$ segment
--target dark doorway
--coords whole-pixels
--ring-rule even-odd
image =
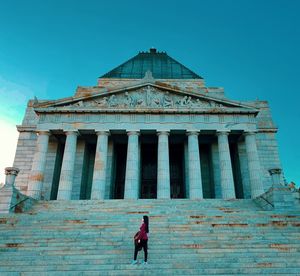
[[[200,144],[199,146],[200,154],[201,174],[202,181],[203,195],[204,198],[215,198],[214,188],[213,173],[212,163],[211,152],[211,145],[209,144]]]
[[[237,143],[230,143],[230,152],[232,167],[234,182],[236,198],[241,199],[245,198],[244,197],[244,194],[242,182],[240,166]]]
[[[51,189],[50,200],[56,200],[57,198],[59,183],[63,158],[65,143],[58,142],[57,150],[56,155],[54,168],[54,172],[53,176]]]
[[[92,198],[91,197],[91,193],[93,177],[94,168],[95,156],[96,146],[97,145],[93,144],[86,143],[85,147],[83,164],[82,173],[81,185],[80,194],[80,199],[84,200]]]
[[[115,178],[114,187],[113,198],[116,199],[123,199],[124,197],[125,178],[126,170],[127,149],[127,144],[115,144],[114,150],[115,162]]]
[[[157,143],[142,143],[141,146],[141,166],[142,170],[141,177],[141,198],[156,198],[157,196]]]
[[[184,175],[183,171],[184,165],[184,144],[182,143],[170,143],[169,146],[169,154],[170,172],[171,198],[184,198],[185,196],[184,181]]]

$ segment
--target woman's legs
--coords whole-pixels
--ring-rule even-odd
[[[148,252],[148,245],[147,247],[148,240],[141,240],[141,245],[144,251],[144,261],[147,262]],[[138,260],[137,259],[138,252],[139,250],[138,251],[138,246],[135,246],[134,255],[134,261]]]
[[[149,248],[147,246],[148,240],[144,240],[142,241],[143,243],[144,257],[144,261],[147,262],[147,258],[148,254],[147,249]]]
[[[138,252],[138,246],[135,246],[134,255],[134,261],[136,261]]]

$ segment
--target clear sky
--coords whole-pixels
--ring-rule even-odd
[[[300,104],[299,78],[300,72],[300,1],[294,0],[186,0],[182,1],[142,0],[81,1],[77,0],[0,0],[0,166],[1,176],[0,181],[4,180],[3,171],[4,167],[12,165],[17,139],[17,132],[14,126],[21,123],[27,100],[35,96],[39,99],[56,99],[73,95],[77,85],[88,86],[95,85],[98,77],[142,51],[153,47],[165,52],[204,78],[208,86],[220,86],[225,88],[226,97],[235,100],[267,100],[270,104],[274,120],[279,128],[278,139],[282,164],[287,181],[300,182]]]

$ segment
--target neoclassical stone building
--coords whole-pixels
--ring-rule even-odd
[[[52,200],[106,199],[175,198],[189,198],[193,199],[212,198],[255,198],[269,189],[273,183],[267,169],[280,167],[280,163],[275,135],[277,130],[272,120],[267,101],[250,101],[244,102],[232,100],[225,97],[223,89],[218,87],[206,87],[203,78],[193,72],[163,52],[151,48],[149,52],[142,52],[116,68],[100,77],[96,86],[90,87],[78,87],[74,96],[55,100],[30,100],[22,124],[16,127],[20,133],[14,164],[21,171],[16,179],[16,187],[22,192],[37,199]]]

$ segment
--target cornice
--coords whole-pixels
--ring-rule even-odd
[[[113,108],[100,109],[94,108],[86,108],[82,109],[78,108],[74,109],[75,108],[66,109],[68,108],[34,108],[35,112],[38,114],[64,113],[94,113],[98,114],[105,113],[128,113],[133,114],[131,113],[144,114],[177,114],[175,113],[182,114],[251,114],[255,115],[259,112],[256,110],[247,109],[239,108],[210,108],[194,109],[192,108],[188,109],[178,108],[174,109],[170,108],[163,109],[151,108],[138,108],[140,109],[120,108],[121,109]]]
[[[36,125],[18,125],[16,126],[18,131],[19,132],[35,132],[36,130]]]

